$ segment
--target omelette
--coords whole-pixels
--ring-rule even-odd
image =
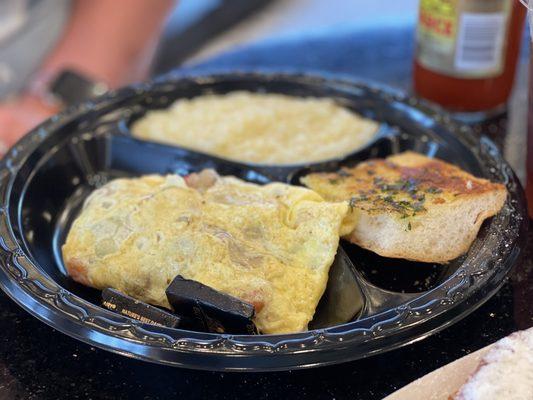
[[[409,259],[415,261],[445,263],[467,252],[477,235],[483,221],[499,212],[505,203],[507,191],[504,185],[475,177],[454,165],[413,152],[405,152],[382,159],[372,159],[334,173],[312,173],[302,178],[301,182],[330,201],[346,201],[351,209],[344,223],[352,229],[345,239],[385,257]]]
[[[378,124],[374,121],[364,118],[348,109],[337,104],[331,98],[303,98],[271,93],[253,93],[240,91],[222,95],[205,95],[190,99],[180,99],[167,109],[150,111],[132,125],[132,132],[134,136],[142,139],[171,144],[233,160],[252,163],[275,165],[308,163],[342,157],[356,150],[373,138],[378,129]]]
[[[340,235],[346,232],[343,221],[350,207],[344,202],[327,202],[318,194],[306,188],[274,183],[262,186],[245,182],[234,177],[220,177],[211,170],[183,177],[176,175],[151,175],[135,178],[114,180],[97,189],[86,199],[82,211],[72,225],[62,249],[63,259],[70,277],[82,284],[100,289],[113,288],[133,297],[151,304],[170,308],[164,291],[178,274],[255,305],[254,322],[261,333],[287,333],[305,330],[326,287],[329,271],[337,250]]]

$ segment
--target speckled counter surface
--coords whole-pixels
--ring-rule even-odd
[[[379,399],[419,377],[449,362],[478,349],[518,329],[523,329],[533,325],[533,235],[529,234],[528,254],[514,269],[509,280],[493,298],[466,318],[440,333],[398,350],[364,360],[335,366],[301,371],[273,373],[212,373],[173,368],[145,363],[91,347],[56,331],[30,316],[4,295],[0,293],[0,399],[123,399],[209,398],[214,399],[251,398],[255,399],[278,398]],[[351,75],[383,82],[408,90],[410,85],[413,34],[412,29],[400,29],[396,32],[369,31],[356,33],[347,31],[321,35],[313,38],[295,38],[280,43],[271,42],[219,57],[196,68],[200,70],[258,68],[275,68],[287,70],[317,70]],[[520,139],[508,140],[511,135],[523,135],[524,123],[519,120],[523,115],[513,111],[510,122],[513,132],[507,131],[508,121],[503,117],[490,125],[491,135],[505,147],[506,155],[517,158],[522,148]],[[523,88],[518,89],[515,99],[523,95]]]

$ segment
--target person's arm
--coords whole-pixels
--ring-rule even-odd
[[[171,0],[78,0],[74,2],[69,21],[59,42],[36,74],[34,81],[29,84],[29,90],[13,100],[0,105],[0,140],[8,146],[12,144],[23,134],[45,118],[59,110],[43,101],[36,93],[40,90],[44,90],[60,71],[71,68],[97,81],[102,81],[112,88],[124,85],[145,78],[160,31],[166,15],[175,3]]]

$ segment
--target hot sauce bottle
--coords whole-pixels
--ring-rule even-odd
[[[516,0],[421,0],[417,33],[417,44],[414,67],[414,88],[416,93],[453,111],[469,113],[483,112],[489,114],[504,107],[512,88],[518,56],[526,9]]]

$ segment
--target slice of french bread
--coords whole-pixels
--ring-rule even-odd
[[[374,159],[359,164],[352,168],[346,168],[334,173],[312,173],[300,179],[302,183],[320,194],[329,201],[348,200],[351,210],[344,223],[343,234],[345,239],[385,257],[400,258],[424,262],[447,262],[467,252],[477,235],[483,221],[499,212],[506,200],[507,192],[504,185],[475,177],[451,164],[413,152],[405,152],[382,159]]]

